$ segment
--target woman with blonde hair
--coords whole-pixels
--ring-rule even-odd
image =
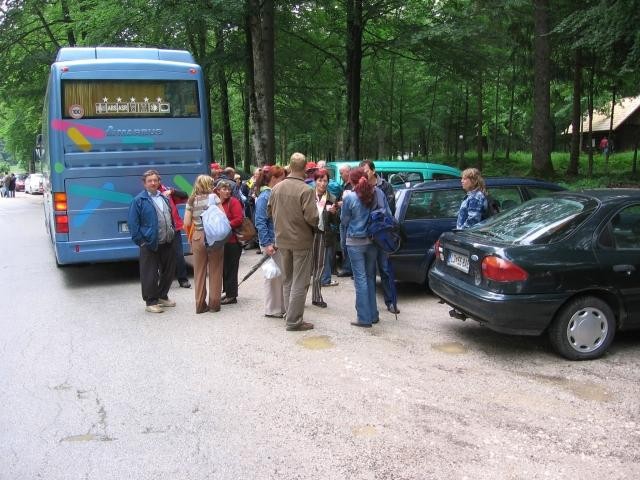
[[[488,202],[487,200],[488,194],[484,180],[479,170],[475,168],[469,168],[462,171],[461,184],[466,193],[467,193],[461,204],[458,214],[456,228],[461,229],[466,229],[480,222],[488,208]]]
[[[220,310],[222,283],[224,244],[214,248],[208,248],[205,243],[205,234],[201,216],[207,208],[219,208],[223,211],[219,197],[214,192],[214,179],[207,175],[199,175],[195,181],[193,191],[187,202],[184,223],[185,228],[194,230],[190,237],[193,259],[195,290],[196,314],[211,311],[216,312]],[[207,290],[206,281],[208,275],[209,291],[209,298],[207,303]]]

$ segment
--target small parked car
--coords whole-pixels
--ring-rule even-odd
[[[40,193],[40,194],[44,193],[44,176],[39,173],[33,173],[29,174],[25,180],[25,193],[32,194],[36,193]]]
[[[446,180],[425,182],[408,189],[398,190],[396,194],[396,219],[400,224],[402,243],[401,249],[390,257],[396,280],[417,283],[428,283],[427,275],[434,258],[434,244],[443,232],[453,230],[456,226],[456,219],[460,205],[466,194],[458,180]],[[525,178],[509,177],[487,177],[485,181],[493,204],[498,205],[501,212],[506,211],[532,198],[563,190],[564,188],[551,182]]]
[[[498,332],[522,335],[539,335],[546,332],[554,349],[561,355],[572,360],[593,359],[602,355],[612,342],[616,330],[640,329],[640,189],[603,189],[577,192],[564,192],[533,200],[466,230],[443,233],[436,245],[436,260],[429,274],[429,283],[433,292],[453,308],[450,314],[460,319],[472,318]]]
[[[451,166],[426,162],[374,160],[376,173],[381,176],[390,183],[395,190],[406,188],[419,183],[426,181],[448,179],[459,179],[461,174],[460,170]],[[341,183],[339,169],[345,164],[354,168],[358,166],[360,162],[352,161],[339,161],[326,163],[331,177]]]
[[[17,175],[16,176],[16,191],[20,191],[24,192],[25,190],[25,181],[27,177],[27,174],[19,174]]]

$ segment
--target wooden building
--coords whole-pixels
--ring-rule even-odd
[[[640,96],[623,98],[615,104],[613,118],[612,133],[609,138],[609,130],[611,122],[611,104],[608,105],[604,113],[594,110],[592,125],[593,141],[593,145],[597,150],[600,140],[605,136],[612,140],[614,151],[625,151],[635,149],[640,140]],[[581,148],[588,151],[588,140],[589,122],[588,115],[583,118],[581,129]],[[569,126],[565,133],[571,136],[572,130],[572,125]]]

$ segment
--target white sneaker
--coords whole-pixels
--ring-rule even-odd
[[[168,299],[164,299],[160,298],[158,301],[158,305],[161,307],[174,307],[176,306],[176,302]]]
[[[146,306],[145,311],[152,313],[163,313],[164,311],[162,307],[158,304],[154,305],[150,305]]]

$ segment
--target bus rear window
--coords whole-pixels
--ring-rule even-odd
[[[186,118],[200,117],[197,82],[189,80],[63,80],[62,85],[63,118],[79,119],[84,118]]]

